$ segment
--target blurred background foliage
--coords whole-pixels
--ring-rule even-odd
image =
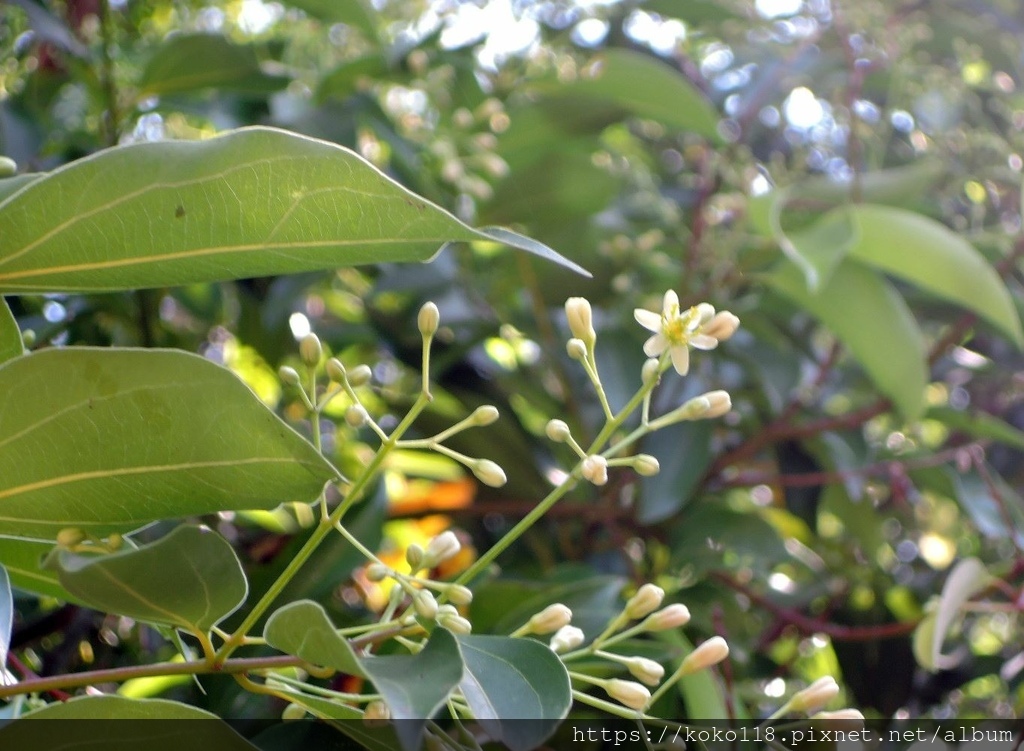
[[[276,368],[296,362],[296,340],[312,329],[347,366],[370,362],[375,376],[365,395],[388,426],[417,389],[417,309],[428,298],[440,306],[435,403],[418,429],[427,434],[487,402],[502,409],[498,428],[471,433],[472,453],[499,462],[511,478],[503,489],[487,489],[442,456],[400,452],[351,529],[398,566],[406,546],[454,526],[468,547],[442,576],[464,567],[534,505],[573,459],[542,436],[548,418],[566,419],[584,445],[603,421],[583,373],[565,355],[565,297],[584,294],[595,306],[600,369],[613,407],[638,387],[645,332],[632,320],[634,307],[656,308],[669,287],[688,305],[707,300],[742,317],[741,332],[713,354],[698,353],[688,378],[669,377],[656,394],[656,413],[713,387],[729,389],[736,408],[724,421],[683,423],[656,435],[642,448],[660,459],[662,474],[645,480],[619,469],[605,488],[580,487],[501,559],[501,577],[479,584],[471,613],[477,632],[506,633],[546,603],[564,601],[591,636],[613,612],[619,593],[654,580],[694,611],[693,638],[723,634],[734,651],[718,677],[695,676],[659,710],[671,717],[746,717],[770,712],[784,694],[824,674],[840,677],[848,701],[870,716],[1018,716],[1024,709],[1024,641],[1018,628],[1024,562],[1021,350],[1021,171],[1024,166],[1024,12],[1014,0],[586,0],[230,0],[8,0],[0,5],[0,150],[27,172],[47,171],[111,145],[166,139],[199,139],[249,124],[272,125],[346,145],[419,194],[475,225],[506,224],[539,239],[593,272],[591,280],[485,243],[447,250],[429,265],[377,267],[122,294],[12,297],[12,310],[43,346],[81,344],[183,348],[225,364],[307,435],[302,405],[277,383]],[[24,595],[12,647],[45,672],[133,663],[164,643],[129,621]],[[289,588],[289,596],[318,598],[339,625],[358,621],[387,597],[360,572],[361,559],[339,541],[325,546]],[[293,512],[286,510],[209,519],[238,547],[255,590],[267,586],[305,536]],[[940,669],[912,648],[913,633],[957,560],[977,556],[996,579],[959,609]],[[187,680],[149,679],[122,687],[129,696],[170,694],[230,716],[272,713],[268,700],[213,681],[204,693]],[[342,403],[324,424],[325,450],[344,467],[366,458],[371,434],[347,426]],[[668,661],[688,646],[673,634],[647,650]]]

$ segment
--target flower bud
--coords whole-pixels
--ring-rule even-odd
[[[582,467],[582,473],[583,477],[595,485],[600,486],[606,484],[608,479],[607,468],[607,461],[603,456],[597,455],[590,455],[583,460]]]
[[[294,368],[287,366],[281,366],[278,371],[278,375],[281,382],[287,385],[294,386],[299,385],[300,381],[300,377],[298,373]]]
[[[821,711],[814,714],[811,719],[828,721],[831,720],[837,721],[858,722],[863,723],[865,718],[863,714],[858,710],[853,708],[845,708],[834,711]]]
[[[739,318],[730,312],[726,311],[722,311],[709,320],[701,329],[701,333],[714,338],[720,341],[724,341],[732,337],[739,325]]]
[[[658,610],[646,618],[642,624],[645,631],[662,631],[682,627],[690,621],[691,616],[687,606],[675,603]]]
[[[609,696],[625,706],[637,710],[643,710],[650,699],[651,695],[647,688],[636,682],[619,679],[610,679],[604,685],[604,689]]]
[[[116,533],[108,536],[105,540],[106,547],[110,551],[116,551],[122,548],[124,541],[124,539],[122,535]]]
[[[687,675],[698,672],[719,663],[729,655],[729,647],[725,640],[718,635],[707,640],[701,644],[683,660],[679,670],[680,675]]]
[[[461,635],[469,635],[472,631],[472,625],[470,621],[462,616],[456,615],[445,614],[439,615],[437,620],[438,624],[447,629],[454,634]]]
[[[528,622],[528,633],[539,634],[546,634],[556,632],[571,623],[572,614],[571,610],[563,604],[557,603],[548,606],[531,617]]]
[[[282,712],[281,719],[284,721],[294,721],[304,719],[307,715],[306,709],[295,703],[289,703]]]
[[[498,420],[499,416],[499,412],[497,408],[491,405],[485,405],[477,408],[472,414],[470,418],[474,425],[480,427],[486,426],[491,424]]]
[[[300,528],[307,529],[315,525],[316,521],[316,517],[309,503],[297,502],[290,505]]]
[[[567,343],[566,351],[570,358],[576,360],[584,360],[587,356],[587,350],[585,342],[578,338],[571,338]]]
[[[305,364],[312,367],[318,364],[322,356],[322,347],[319,338],[313,333],[309,333],[300,341],[299,348],[300,357]]]
[[[478,480],[491,487],[502,487],[507,481],[506,475],[501,467],[492,461],[484,459],[478,459],[469,467]]]
[[[345,420],[348,425],[353,428],[359,428],[365,425],[369,420],[369,416],[365,408],[359,404],[354,404],[347,408],[345,414]]]
[[[346,370],[343,364],[337,358],[331,357],[327,362],[325,368],[327,374],[332,381],[339,383],[344,381],[346,374]]]
[[[826,705],[839,694],[840,689],[833,676],[827,676],[818,679],[807,687],[793,695],[787,704],[790,710],[796,712],[815,713]]]
[[[84,531],[78,528],[64,528],[59,531],[56,538],[56,542],[60,547],[69,548],[79,545],[86,540],[86,535]]]
[[[413,598],[413,606],[419,616],[430,621],[436,617],[438,610],[438,604],[432,593],[426,590],[419,590]]]
[[[553,441],[559,443],[565,442],[571,435],[570,429],[566,422],[558,419],[552,419],[546,424],[545,432],[548,438]]]
[[[647,384],[659,378],[659,360],[655,358],[652,358],[645,361],[641,373],[641,379],[643,384]]]
[[[653,456],[645,454],[641,454],[634,457],[633,462],[633,467],[636,472],[643,476],[652,476],[657,474],[660,470],[660,464],[657,459]]]
[[[35,344],[37,340],[37,336],[35,331],[31,329],[25,329],[22,333],[22,341],[25,348],[32,348]]]
[[[592,310],[589,301],[581,297],[572,297],[565,302],[565,309],[570,331],[574,337],[580,340],[587,346],[592,346],[596,340],[596,334],[592,322]]]
[[[627,617],[632,620],[645,617],[659,608],[664,598],[665,594],[663,589],[651,583],[647,583],[641,586],[635,594],[628,600],[624,611]]]
[[[455,605],[446,603],[446,604],[439,605],[438,609],[437,618],[439,619],[443,617],[454,615],[459,615],[459,611]]]
[[[379,582],[391,576],[392,572],[388,567],[380,563],[371,563],[366,568],[366,576],[369,581],[374,582]]]
[[[9,157],[0,155],[0,178],[6,178],[15,175],[17,171],[17,165],[15,161]]]
[[[439,325],[439,311],[435,303],[431,302],[427,302],[420,309],[417,320],[419,331],[424,338],[431,338],[436,332]]]
[[[430,568],[457,555],[461,549],[461,544],[454,532],[448,530],[432,538],[427,545],[422,566]]]
[[[406,561],[414,573],[424,567],[425,550],[418,543],[410,543],[406,550]]]
[[[372,371],[368,365],[362,364],[357,366],[348,372],[348,382],[354,389],[364,385],[370,381],[372,377]]]
[[[632,676],[643,683],[650,686],[657,686],[664,676],[665,671],[663,666],[653,660],[647,658],[636,656],[631,658],[624,663]]]
[[[456,605],[461,606],[469,605],[473,599],[473,593],[467,586],[456,584],[452,584],[447,588],[446,592],[449,600]]]
[[[383,723],[391,719],[391,713],[386,703],[380,700],[375,700],[368,703],[364,711],[363,720],[368,723]]]
[[[708,419],[718,417],[723,415],[730,411],[731,407],[731,399],[728,392],[721,390],[717,390],[703,394],[709,403],[709,408],[701,417]]]
[[[550,640],[549,647],[556,653],[561,653],[570,651],[580,646],[585,641],[585,636],[582,630],[571,625],[567,625],[559,629]]]

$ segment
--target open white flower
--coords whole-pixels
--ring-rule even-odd
[[[719,339],[702,332],[701,328],[715,317],[715,310],[711,305],[703,303],[681,312],[677,294],[671,289],[664,294],[663,307],[661,314],[643,309],[636,309],[633,315],[640,325],[655,333],[644,343],[644,352],[649,357],[658,357],[668,350],[675,370],[681,375],[685,375],[689,368],[689,347],[705,350],[714,349],[718,344]]]

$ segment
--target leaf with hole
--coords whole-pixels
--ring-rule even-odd
[[[129,531],[156,520],[233,510],[270,509],[285,501],[313,501],[337,471],[306,441],[280,420],[231,372],[199,356],[179,351],[75,348],[51,348],[12,360],[0,366],[0,535],[53,540],[61,529],[75,526],[95,535]]]
[[[204,633],[239,607],[246,598],[247,582],[237,556],[229,543],[208,528],[188,525],[179,527],[155,542],[136,548],[99,556],[55,549],[45,565],[56,571],[63,587],[95,609],[127,616],[148,622],[183,628],[195,633]]]
[[[362,676],[366,675],[355,653],[347,640],[338,634],[322,606],[309,600],[303,600],[290,603],[275,611],[265,624],[264,637],[269,645],[283,652],[299,657],[312,664],[337,670],[348,675]]]

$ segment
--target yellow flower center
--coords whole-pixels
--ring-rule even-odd
[[[674,306],[662,314],[662,333],[672,346],[684,346],[688,344],[691,334],[696,327],[695,322],[700,318],[696,307],[691,307],[684,313],[680,313],[678,306]]]

